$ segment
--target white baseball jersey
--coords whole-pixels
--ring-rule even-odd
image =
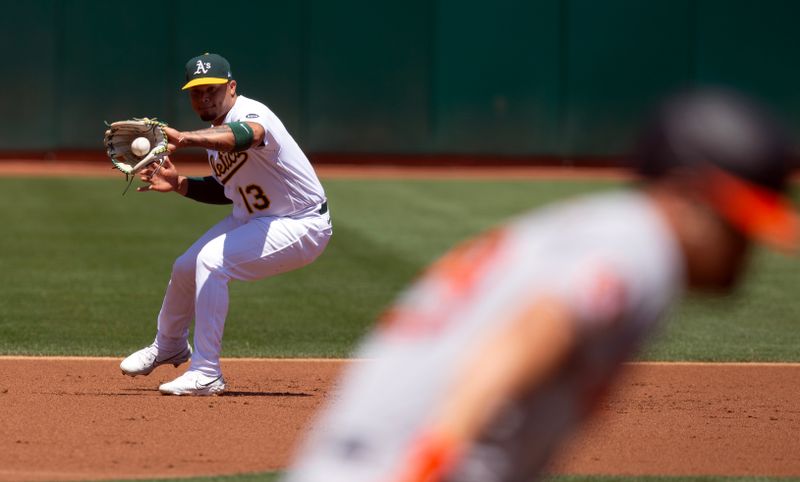
[[[466,361],[488,334],[526,311],[539,295],[557,296],[571,308],[580,332],[578,346],[571,359],[547,385],[507,406],[447,480],[485,482],[532,480],[561,438],[584,417],[597,394],[608,383],[615,369],[654,327],[683,287],[683,261],[676,241],[658,212],[645,195],[627,192],[592,196],[525,215],[449,253],[408,290],[356,354],[367,360],[350,367],[331,406],[327,409],[284,480],[291,482],[393,482],[408,459],[411,444],[425,430]]]
[[[235,203],[232,213],[212,227],[175,261],[158,320],[157,348],[170,352],[185,347],[191,322],[195,322],[194,349],[189,369],[213,378],[221,376],[220,353],[229,299],[228,284],[231,279],[249,281],[261,279],[297,269],[314,261],[324,250],[332,234],[332,225],[323,189],[310,163],[278,118],[263,104],[240,95],[225,118],[225,122],[257,122],[265,128],[264,143],[241,152],[208,152],[214,178],[224,186],[225,195]]]
[[[222,152],[207,150],[210,163],[214,177],[224,186],[225,196],[234,202],[233,216],[238,219],[261,216],[289,216],[319,206],[325,199],[325,193],[308,159],[275,114],[262,103],[240,95],[224,119],[224,123],[237,122],[254,122],[262,125],[265,131],[264,144],[239,152]]]

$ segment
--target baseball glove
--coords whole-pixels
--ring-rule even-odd
[[[116,121],[110,124],[105,132],[104,143],[114,168],[118,169],[130,177],[154,162],[162,162],[168,151],[168,138],[165,130],[166,124],[155,119],[144,118],[140,119],[135,118],[131,120]],[[149,152],[141,156],[134,154],[131,148],[132,141],[139,137],[146,137],[150,143],[151,148]]]

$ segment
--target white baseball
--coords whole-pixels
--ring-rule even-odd
[[[136,155],[141,157],[149,153],[150,149],[150,143],[148,139],[144,137],[138,137],[132,141],[131,146],[131,151]]]

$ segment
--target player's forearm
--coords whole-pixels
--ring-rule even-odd
[[[452,440],[467,444],[476,439],[491,421],[502,405],[525,390],[534,389],[550,377],[568,356],[577,336],[574,325],[565,307],[555,300],[540,300],[527,311],[512,321],[502,330],[482,343],[466,363],[456,384],[450,391],[444,406],[440,408],[437,426],[432,430]]]
[[[454,384],[448,387],[446,400],[433,414],[434,423],[418,436],[410,450],[409,457],[396,482],[440,481],[449,472],[497,414],[503,404],[529,389],[534,389],[550,377],[568,356],[576,338],[576,331],[566,309],[556,300],[541,300],[480,344],[462,366]]]
[[[176,147],[199,147],[224,152],[238,151],[247,149],[263,142],[265,133],[263,128],[260,124],[247,122],[236,122],[200,130],[176,133],[177,139]]]
[[[236,142],[231,128],[225,125],[194,131],[182,132],[178,139],[178,147],[199,147],[224,152],[232,151],[234,149]]]
[[[448,391],[447,398],[434,414],[432,425],[415,441],[404,467],[394,482],[441,481],[451,471],[471,445],[492,422],[504,403],[525,392],[540,386],[556,372],[569,355],[577,339],[577,331],[567,308],[556,299],[541,299],[506,325],[501,330],[482,342],[461,367],[460,374]]]

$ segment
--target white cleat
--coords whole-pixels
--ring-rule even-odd
[[[222,375],[215,377],[210,377],[195,371],[187,371],[181,376],[170,382],[160,385],[159,390],[163,395],[180,395],[201,396],[216,395],[221,394],[225,391],[226,387],[225,381]]]
[[[161,365],[171,364],[176,367],[190,359],[192,354],[192,349],[187,343],[186,347],[178,353],[160,353],[158,349],[153,345],[144,348],[132,354],[123,360],[120,365],[123,374],[133,377],[140,375],[148,375],[157,367]]]

